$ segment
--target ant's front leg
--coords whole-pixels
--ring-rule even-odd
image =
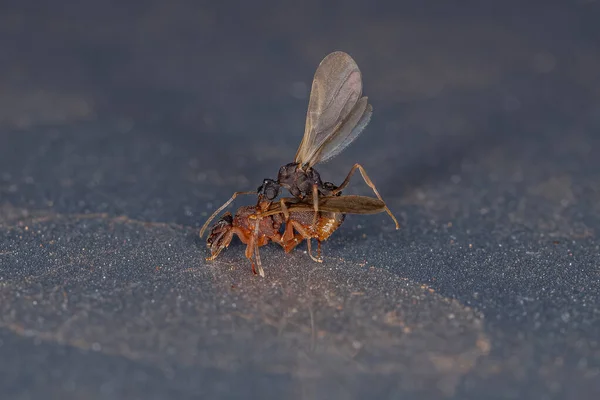
[[[286,198],[281,198],[280,201],[281,210],[283,215],[284,215],[284,219],[287,225],[290,216],[289,211],[286,205],[286,200],[290,200]]]
[[[263,277],[265,276],[260,257],[259,250],[259,246],[258,239],[259,229],[261,218],[256,218],[254,229],[251,235],[250,241],[247,246],[246,253],[246,257],[251,260],[252,266],[252,270],[255,275],[257,273],[254,262],[252,258],[253,253],[256,261],[256,266],[258,270],[258,274]]]

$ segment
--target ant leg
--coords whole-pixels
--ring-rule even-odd
[[[283,248],[286,253],[290,253],[297,245],[301,243],[304,238],[299,235],[295,235],[293,238],[286,242],[282,243]]]
[[[257,193],[252,191],[248,191],[246,192],[235,192],[230,199],[226,202],[214,212],[204,224],[201,229],[198,236],[202,237],[210,222],[224,209],[239,195],[253,194]]]
[[[253,274],[257,275],[257,269],[260,276],[264,277],[264,271],[262,268],[261,262],[259,254],[258,243],[257,243],[259,223],[260,219],[257,218],[253,232],[249,236],[248,240],[246,241],[247,245],[245,253],[246,258],[250,260]],[[256,260],[256,269],[255,267],[255,263],[253,259],[253,254]]]
[[[305,227],[295,221],[291,222],[293,226],[303,238],[307,240],[307,248],[309,256],[316,262],[322,262],[322,259],[318,258],[315,258],[312,254],[311,244],[311,240],[312,236],[307,231]]]
[[[265,276],[260,257],[257,238],[258,238],[259,228],[259,224],[261,220],[261,218],[256,218],[256,220],[253,234],[252,239],[254,250],[255,257],[256,261],[256,265],[258,270],[258,274],[262,277],[264,277]],[[256,271],[254,269],[254,262],[253,264],[253,271],[256,275]]]
[[[218,240],[218,246],[215,251],[211,245],[210,249],[212,255],[206,258],[207,261],[211,261],[217,258],[221,251],[229,246],[232,239],[234,235],[237,235],[241,242],[245,244],[248,243],[251,238],[249,231],[245,231],[238,227],[232,227],[220,238]]]
[[[305,237],[301,234],[294,234],[294,233],[292,228],[290,224],[290,232],[291,233],[287,234],[287,228],[286,231],[286,238],[282,240],[281,245],[286,253],[290,253],[293,249],[305,239],[307,239],[307,237]]]
[[[287,222],[285,226],[283,234],[280,239],[280,243],[284,248],[285,249],[288,243],[293,242],[298,242],[295,236],[292,222]]]
[[[317,253],[317,257],[322,260],[321,253],[321,241],[317,239],[318,247]]]
[[[309,237],[307,240],[307,245],[308,253],[312,260],[316,262],[322,263],[322,259],[318,258],[316,258],[312,255],[311,244],[311,240]]]
[[[253,274],[258,274],[256,273],[255,264],[253,259],[253,255],[255,248],[254,244],[255,242],[255,235],[250,235],[250,237],[247,243],[247,246],[245,251],[245,255],[248,260],[250,260]]]
[[[255,255],[256,263],[258,271],[258,274],[262,277],[266,276],[262,267],[259,251],[258,245],[255,240],[255,245],[254,243],[255,249],[254,251]]]
[[[308,233],[302,225],[295,221],[291,221],[286,225],[282,239],[280,245],[283,247],[285,252],[289,253],[299,244],[304,240],[309,240],[311,236]],[[294,233],[294,228],[299,232],[300,233]]]
[[[312,226],[316,226],[317,222],[318,214],[319,207],[318,209],[319,200],[318,191],[318,186],[315,184],[313,184],[313,195],[312,193],[313,201],[314,214]]]
[[[334,195],[342,191],[348,184],[352,176],[356,169],[359,169],[365,183],[372,189],[379,200],[383,201],[383,200],[376,188],[366,173],[364,169],[361,165],[357,163],[352,168],[345,179],[340,186],[333,190],[332,195]],[[391,217],[395,224],[397,229],[401,228],[400,227],[398,222],[387,206],[384,201],[384,206],[387,213]]]
[[[271,209],[271,202],[266,202],[261,203],[260,207],[260,211],[255,214],[253,218],[260,218],[267,217],[271,215],[283,213],[286,220],[289,219],[289,206],[295,204],[299,203],[298,199],[291,197],[283,197],[285,198],[280,198],[279,202],[280,206],[280,210],[275,211]]]
[[[280,200],[281,212],[283,213],[286,224],[289,219],[289,212],[287,207],[286,204],[285,198],[281,198]]]

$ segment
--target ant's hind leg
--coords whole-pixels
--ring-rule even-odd
[[[334,195],[342,191],[348,184],[350,180],[356,169],[359,170],[365,183],[371,188],[379,200],[381,200],[384,204],[385,209],[388,214],[392,219],[396,225],[396,229],[399,229],[400,227],[398,222],[394,215],[393,215],[383,200],[372,181],[371,181],[363,167],[359,164],[357,162],[352,168],[345,179],[339,187],[332,191],[333,195]]]
[[[316,262],[322,263],[322,259],[320,258],[316,258],[312,255],[311,244],[311,239],[309,238],[307,238],[307,245],[308,253],[312,260]]]
[[[294,228],[307,242],[307,247],[308,253],[312,260],[316,262],[322,262],[322,258],[315,258],[312,254],[311,241],[312,237],[303,226],[295,221],[291,222]]]
[[[230,199],[226,202],[213,213],[204,224],[201,229],[198,236],[202,237],[210,222],[224,209],[238,196],[241,195],[252,194],[256,194],[256,192],[252,191],[248,191],[244,192],[235,192]]]

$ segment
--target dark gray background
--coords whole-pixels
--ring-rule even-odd
[[[515,1],[368,1],[225,2],[179,1],[62,1],[48,2],[3,1],[0,14],[0,391],[4,399],[221,398],[294,399],[443,398],[596,399],[600,394],[599,218],[600,214],[600,18],[598,1],[529,2]],[[325,263],[312,263],[303,244],[288,256],[274,244],[262,249],[266,278],[253,277],[238,240],[214,262],[203,261],[208,252],[196,233],[208,214],[236,190],[252,190],[292,159],[303,132],[309,84],[320,59],[333,50],[349,51],[363,71],[364,89],[375,109],[372,122],[360,138],[340,156],[319,168],[324,179],[339,183],[354,162],[362,163],[403,226],[398,232],[386,215],[351,216],[323,247]],[[347,193],[371,194],[357,174]],[[236,206],[253,202],[241,197]]]

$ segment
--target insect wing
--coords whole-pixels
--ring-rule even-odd
[[[319,211],[330,212],[335,212],[347,214],[377,214],[385,211],[385,203],[379,199],[366,196],[352,195],[347,195],[343,196],[324,197],[319,200]],[[291,204],[287,207],[289,212],[314,212],[313,203],[300,202]],[[264,217],[276,214],[282,213],[281,203],[272,203],[268,210],[261,214]]]
[[[344,195],[346,196],[323,197],[319,203],[319,210],[325,211],[338,212],[346,214],[377,214],[385,211],[385,203],[379,199],[366,196],[352,195]]]
[[[328,140],[324,143],[318,153],[318,162],[325,162],[341,153],[348,145],[354,141],[369,123],[372,113],[372,106],[367,103],[367,97],[361,98],[348,118],[339,128],[335,134],[330,136]]]
[[[324,58],[317,69],[313,80],[307,114],[305,130],[305,134],[296,154],[295,162],[305,165],[312,166],[320,161],[319,155],[324,144],[331,141],[331,136],[341,132],[340,129],[353,111],[362,95],[362,80],[361,73],[356,63],[347,53],[337,51],[330,54]]]

